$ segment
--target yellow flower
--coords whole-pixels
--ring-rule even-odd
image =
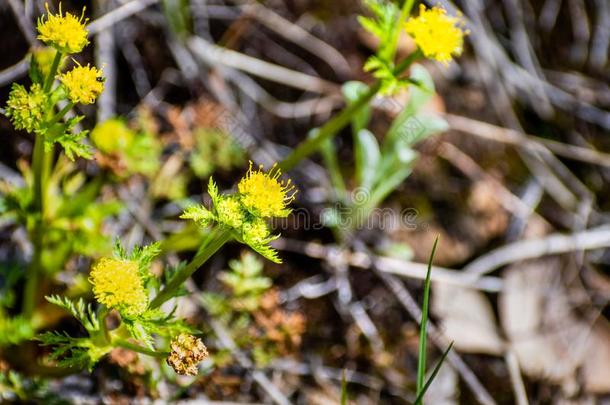
[[[89,42],[87,38],[88,32],[85,26],[87,21],[84,17],[85,7],[80,18],[70,13],[62,15],[61,6],[58,14],[54,15],[50,13],[47,2],[46,6],[47,12],[47,16],[46,21],[43,16],[38,20],[37,27],[39,33],[38,38],[47,45],[52,46],[60,52],[68,54],[79,53]]]
[[[146,310],[148,302],[148,295],[144,287],[139,274],[139,264],[134,261],[122,260],[110,258],[101,258],[93,267],[89,280],[93,286],[93,291],[97,301],[109,308],[114,308],[129,316],[137,315],[142,313]]]
[[[79,65],[70,71],[60,76],[60,80],[64,86],[68,94],[69,99],[74,103],[92,104],[101,93],[104,87],[104,81],[101,71],[94,67]]]
[[[246,175],[238,184],[241,202],[246,209],[254,215],[262,217],[284,217],[288,215],[290,211],[286,206],[293,201],[296,193],[295,189],[290,180],[283,182],[277,179],[281,176],[281,172],[275,164],[268,173],[264,173],[262,165],[256,170],[252,170],[252,162],[250,162],[250,166]]]
[[[460,16],[455,17],[449,16],[443,8],[435,7],[431,9],[426,9],[425,5],[420,5],[420,12],[418,17],[410,18],[405,24],[406,32],[411,35],[419,48],[426,57],[442,62],[446,64],[452,60],[452,56],[458,56],[462,53],[463,47],[463,37],[468,34],[468,31],[462,29],[464,23]]]
[[[91,132],[91,138],[96,147],[103,152],[109,154],[124,151],[133,144],[135,138],[135,134],[126,124],[123,120],[117,119],[110,119],[97,125]]]
[[[33,61],[35,61],[42,76],[42,78],[46,78],[48,76],[56,54],[56,50],[50,47],[38,47],[32,50],[32,57]],[[58,66],[57,70],[61,71],[64,63],[64,59],[63,57]]]
[[[22,86],[15,83],[12,87],[6,107],[6,114],[11,120],[16,129],[24,129],[29,132],[35,131],[43,121],[46,108],[47,98],[40,85],[33,84],[29,92]]]

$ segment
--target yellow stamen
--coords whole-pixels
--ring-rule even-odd
[[[287,207],[295,198],[296,191],[290,180],[284,182],[280,180],[281,172],[275,163],[268,173],[263,172],[263,168],[262,164],[258,169],[253,170],[251,161],[247,175],[238,183],[238,189],[243,206],[254,215],[262,217],[284,217],[288,215],[290,211]]]
[[[459,56],[463,50],[463,37],[470,32],[462,28],[464,23],[460,15],[454,17],[447,15],[446,10],[439,7],[434,7],[428,10],[423,3],[420,7],[420,12],[418,17],[410,18],[405,24],[406,32],[412,36],[415,42],[424,55],[428,58],[434,59],[446,64],[452,60],[452,56]]]
[[[69,12],[62,16],[61,3],[60,4],[59,14],[51,14],[47,2],[46,6],[47,12],[46,21],[43,16],[38,20],[37,27],[39,33],[38,38],[47,45],[53,47],[62,53],[69,54],[79,53],[89,42],[87,38],[88,32],[85,26],[88,19],[84,18],[85,7],[83,8],[81,17],[79,18]]]

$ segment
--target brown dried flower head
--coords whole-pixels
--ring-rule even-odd
[[[207,349],[202,340],[191,335],[183,333],[173,339],[170,345],[171,351],[167,358],[167,364],[171,366],[177,374],[195,376],[198,372],[197,365],[204,360],[209,357]]]

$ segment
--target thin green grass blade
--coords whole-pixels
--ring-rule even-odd
[[[346,373],[344,369],[342,374],[341,389],[341,399],[340,401],[341,405],[347,405],[347,401],[348,397],[347,392]]]
[[[439,361],[435,367],[429,379],[428,379],[423,387],[421,392],[419,392],[413,404],[414,405],[423,405],[423,398],[428,389],[439,371],[450,350],[451,350],[453,346],[453,342],[452,341],[446,350],[441,357]]]
[[[424,288],[424,295],[422,309],[422,315],[420,325],[419,356],[418,360],[417,383],[417,394],[422,391],[424,384],[426,365],[427,326],[429,310],[429,300],[430,286],[431,282],[430,278],[433,260],[438,242],[438,236],[435,240],[429,259]]]

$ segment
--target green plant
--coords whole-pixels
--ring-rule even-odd
[[[97,181],[88,182],[73,162],[77,158],[91,159],[92,150],[85,141],[88,131],[80,129],[84,116],[75,114],[73,108],[78,104],[92,104],[103,90],[104,82],[101,71],[94,67],[76,64],[69,71],[63,71],[67,56],[81,52],[88,42],[84,16],[78,17],[60,10],[58,14],[49,13],[38,21],[39,38],[49,48],[35,49],[32,54],[29,75],[32,83],[28,87],[13,83],[5,111],[16,129],[25,131],[33,135],[35,140],[31,166],[25,163],[19,164],[26,184],[14,184],[0,180],[0,192],[3,196],[0,214],[5,220],[26,228],[33,247],[33,256],[21,280],[24,284],[22,305],[17,309],[11,302],[11,313],[20,310],[21,314],[11,322],[5,316],[6,333],[24,331],[23,322],[29,322],[29,330],[34,330],[46,324],[45,314],[39,311],[41,288],[53,282],[53,278],[74,254],[99,254],[108,249],[107,240],[100,238],[102,223],[107,216],[117,212],[121,205],[115,201],[97,202],[101,183]],[[28,334],[15,333],[11,343],[15,344],[22,339],[26,339]],[[60,149],[63,153],[56,157],[56,149]]]
[[[180,319],[169,301],[187,293],[184,282],[228,242],[242,243],[272,262],[282,263],[271,243],[280,236],[272,233],[270,220],[288,217],[296,192],[290,180],[281,180],[282,173],[313,152],[321,151],[335,186],[337,202],[349,208],[348,219],[353,220],[347,229],[339,229],[345,218],[342,209],[332,213],[330,224],[338,233],[339,242],[348,241],[362,215],[367,216],[410,174],[416,156],[412,145],[447,126],[441,118],[421,112],[423,106],[435,91],[431,78],[417,62],[425,56],[444,62],[461,51],[462,32],[457,19],[436,10],[421,10],[419,17],[408,20],[406,29],[420,48],[402,60],[396,60],[398,37],[414,3],[408,0],[400,7],[390,2],[366,1],[372,16],[360,19],[363,26],[380,40],[380,48],[364,65],[377,81],[370,86],[354,81],[343,86],[347,107],[312,134],[285,160],[268,171],[252,165],[233,191],[222,193],[211,176],[207,187],[211,205],[180,201],[185,208],[180,218],[189,220],[182,232],[177,232],[148,245],[127,250],[118,241],[112,251],[111,237],[103,235],[104,221],[121,211],[123,204],[101,190],[112,181],[137,175],[150,182],[148,197],[177,200],[185,196],[186,181],[183,173],[162,170],[163,145],[143,117],[139,126],[129,126],[124,120],[114,119],[98,124],[91,133],[81,129],[85,122],[74,107],[94,103],[105,87],[101,69],[69,62],[67,56],[79,54],[88,43],[85,17],[68,13],[48,14],[38,21],[38,38],[49,47],[33,50],[30,62],[30,86],[13,84],[5,111],[15,128],[35,137],[31,163],[19,162],[23,185],[0,180],[0,216],[8,223],[26,230],[33,249],[31,261],[3,266],[0,302],[0,347],[15,346],[25,359],[36,359],[36,350],[24,342],[34,337],[50,353],[44,365],[34,362],[23,365],[28,373],[40,375],[91,369],[106,355],[119,348],[165,360],[177,373],[193,375],[208,354],[200,336],[202,331]],[[279,309],[279,295],[263,272],[263,264],[252,253],[230,263],[230,271],[221,273],[220,280],[230,294],[204,294],[204,306],[236,335],[238,346],[249,350],[259,366],[299,345],[305,326],[304,316]],[[234,144],[225,142],[224,133],[196,130],[194,150],[181,157],[199,177],[209,176],[215,167],[229,168],[244,157]],[[369,130],[373,98],[409,88],[409,100],[380,142]],[[350,124],[355,142],[354,183],[345,181],[332,138]],[[166,0],[162,3],[173,32],[182,38],[191,24],[186,2]],[[97,149],[98,162],[106,163],[115,176],[86,174],[75,160],[95,157],[89,139]],[[168,267],[161,259],[171,250],[196,249],[192,260]],[[82,336],[55,330],[57,319],[67,313],[82,325]],[[27,391],[19,373],[1,374],[0,385],[9,385],[18,396]],[[430,287],[428,273],[425,290],[422,344],[425,349],[428,292]],[[346,184],[355,184],[354,190],[366,190],[367,199],[349,199]],[[70,284],[58,280],[62,270],[77,274]],[[422,395],[429,384],[418,373],[418,395]],[[425,371],[425,352],[420,349],[420,371]],[[88,278],[79,272],[91,264]],[[213,150],[217,159],[203,159]],[[87,301],[92,294],[96,303]]]
[[[272,280],[263,275],[263,262],[253,254],[248,252],[243,254],[239,260],[233,260],[229,262],[230,271],[223,271],[217,276],[227,291],[223,294],[207,292],[202,295],[202,304],[213,317],[224,325],[241,350],[250,350],[257,366],[265,366],[280,355],[285,355],[300,345],[301,336],[305,327],[305,319],[301,314],[285,312],[279,305],[278,292],[272,286]],[[228,353],[221,352],[214,355],[214,362],[222,367],[227,361],[226,357]]]

